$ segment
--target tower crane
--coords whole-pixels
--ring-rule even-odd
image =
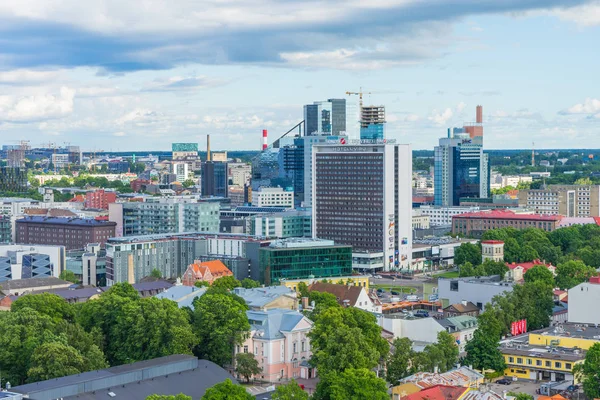
[[[361,111],[362,111],[363,105],[363,95],[366,94],[371,94],[371,92],[364,92],[362,91],[362,87],[360,87],[359,90],[359,92],[352,92],[348,91],[347,90],[346,95],[358,95],[359,97],[359,106]]]

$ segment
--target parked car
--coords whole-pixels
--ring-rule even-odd
[[[379,288],[377,290],[378,295],[379,294],[381,294],[385,292],[383,289]]]
[[[374,278],[378,279],[382,279],[382,276],[380,275],[375,275]]]
[[[567,391],[575,392],[579,390],[579,385],[571,385],[567,387]]]
[[[503,385],[510,385],[512,382],[513,381],[507,378],[503,378],[498,380],[495,383]]]
[[[392,290],[391,293],[393,295],[400,295],[400,292]]]
[[[418,310],[415,312],[415,316],[421,318],[425,318],[429,317],[429,315],[428,311],[424,310]]]

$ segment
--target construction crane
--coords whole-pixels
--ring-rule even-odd
[[[348,91],[347,90],[346,95],[358,95],[359,97],[359,102],[360,110],[362,110],[363,106],[363,95],[366,94],[371,94],[371,92],[364,92],[362,91],[362,87],[360,87],[359,90],[359,92],[352,92]]]

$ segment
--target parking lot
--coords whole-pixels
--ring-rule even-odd
[[[503,385],[494,383],[486,384],[486,387],[498,394],[502,395],[505,391],[508,392],[524,393],[537,397],[536,390],[540,388],[540,383],[537,383],[530,381],[519,380],[521,381],[512,382],[510,385]]]

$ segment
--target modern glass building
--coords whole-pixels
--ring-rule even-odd
[[[309,136],[317,133],[322,134],[330,134],[337,135],[345,133],[346,129],[346,99],[329,99],[326,101],[320,101],[304,106],[305,135]]]
[[[385,137],[384,124],[370,124],[365,127],[360,127],[360,140],[383,140]]]
[[[385,106],[363,106],[361,109],[360,132],[360,140],[383,140],[385,137]]]
[[[12,274],[11,259],[8,257],[0,257],[0,282],[6,281],[12,279]]]
[[[260,280],[267,285],[277,284],[284,280],[292,279],[329,278],[352,275],[352,247],[344,245],[335,245],[333,241],[327,240],[294,238],[276,241],[269,246],[260,248],[259,255]]]
[[[490,167],[487,154],[483,153],[483,137],[476,137],[472,138],[460,128],[455,128],[449,132],[449,137],[440,139],[439,144],[434,150],[434,205],[439,206],[459,206],[461,198],[488,198],[490,191]]]
[[[6,192],[23,193],[27,191],[27,172],[25,168],[3,166],[5,167],[0,167],[0,192]]]
[[[201,182],[202,196],[228,197],[228,170],[226,162],[208,161],[202,164],[202,180]]]
[[[10,216],[6,215],[0,215],[0,243],[8,243],[12,242],[12,227],[11,220]]]
[[[53,264],[50,260],[50,256],[45,254],[34,254],[29,254],[23,255],[22,262],[22,279],[39,277],[46,276],[54,276],[53,272],[54,268]]]
[[[283,239],[293,237],[312,237],[311,224],[311,211],[287,211],[277,213],[258,215],[251,218],[250,223],[251,227],[250,231],[253,235],[272,238],[273,237]]]

